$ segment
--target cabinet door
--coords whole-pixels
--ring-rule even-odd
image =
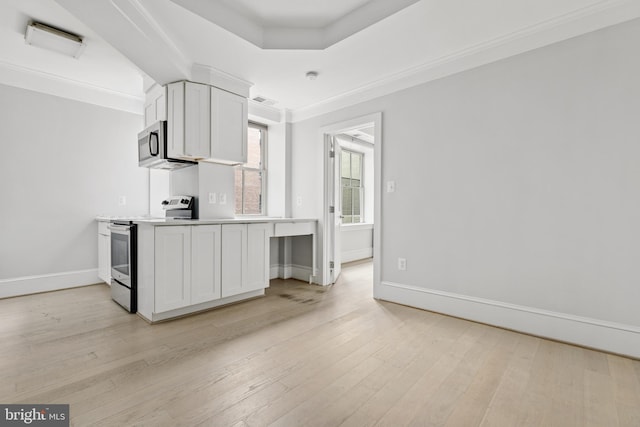
[[[149,126],[153,123],[154,123],[156,115],[156,107],[155,102],[153,103],[149,103],[145,104],[144,109],[144,124],[145,128]]]
[[[222,238],[221,253],[222,257],[221,274],[221,283],[222,297],[226,297],[246,292],[246,282],[247,246],[246,242],[247,224],[226,224],[222,226]]]
[[[217,159],[240,164],[247,162],[247,137],[248,115],[248,103],[246,98],[212,87],[211,90],[211,157]]]
[[[156,114],[155,121],[163,121],[167,120],[167,108],[166,93],[166,89],[163,87],[159,94],[155,99],[155,112]]]
[[[191,279],[190,275],[191,265],[191,234],[189,226],[167,226],[165,227],[156,227],[155,234],[155,312],[161,312],[184,307],[190,304],[190,291]]]
[[[185,107],[184,102],[185,82],[179,82],[167,85],[167,154],[169,157],[178,158],[182,157],[184,153],[184,131],[185,129],[184,114]]]
[[[146,95],[144,108],[145,128],[158,121],[166,120],[167,115],[166,96],[166,87],[155,85]]]
[[[220,252],[221,242],[221,225],[204,225],[202,226],[193,226],[191,237],[192,241],[191,280],[191,303],[194,304],[215,300],[221,298],[221,290],[220,285],[221,279],[220,274],[221,256]]]
[[[269,286],[270,268],[269,248],[271,233],[271,224],[248,224],[247,235],[247,278],[246,291],[263,289]]]
[[[210,158],[210,110],[211,106],[210,99],[210,88],[208,85],[186,82],[185,87],[184,116],[185,129],[184,156],[188,158],[195,159]]]
[[[98,271],[98,275],[100,279],[109,284],[111,279],[110,243],[110,234],[98,234],[98,258],[99,264]]]

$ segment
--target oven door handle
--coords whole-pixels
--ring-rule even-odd
[[[122,225],[117,225],[111,224],[107,226],[108,229],[114,232],[127,233],[131,230],[132,226]]]

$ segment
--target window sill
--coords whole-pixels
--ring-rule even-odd
[[[362,230],[373,229],[374,225],[373,223],[354,223],[352,224],[341,224],[341,227],[345,228],[345,230],[354,231],[358,230]]]

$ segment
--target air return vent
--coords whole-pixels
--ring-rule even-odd
[[[267,98],[263,96],[257,96],[252,99],[252,100],[263,105],[270,106],[272,106],[276,104],[276,101],[272,99]]]

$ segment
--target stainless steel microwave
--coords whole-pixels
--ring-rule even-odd
[[[138,134],[138,143],[139,165],[141,167],[160,169],[167,169],[171,170],[191,166],[197,163],[191,161],[171,158],[167,154],[167,121],[159,121],[148,127]]]

